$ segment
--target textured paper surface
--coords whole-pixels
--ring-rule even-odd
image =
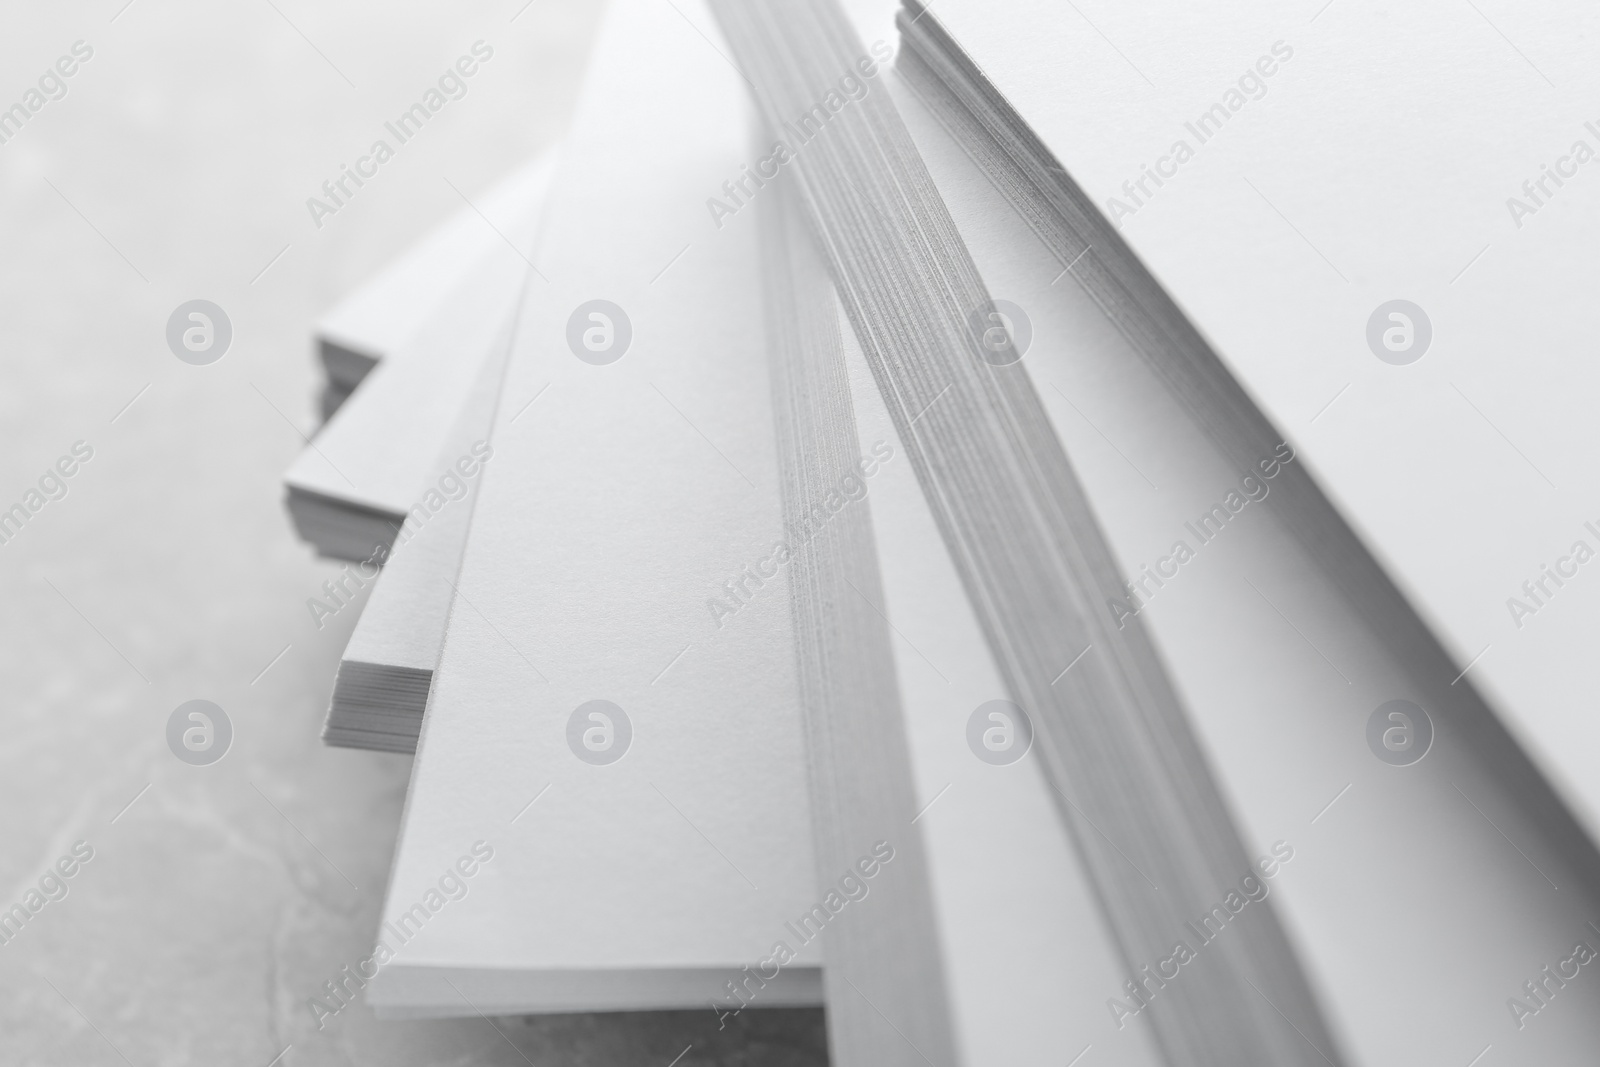
[[[1589,429],[1600,369],[1585,357],[1600,322],[1594,244],[1600,236],[1600,172],[1582,166],[1559,187],[1547,180],[1537,213],[1514,221],[1508,197],[1531,203],[1521,185],[1567,157],[1579,139],[1600,150],[1582,101],[1595,98],[1594,13],[1569,4],[1545,13],[1424,2],[1394,10],[1359,4],[1333,6],[1308,22],[1265,4],[1089,6],[1072,13],[1032,0],[1003,6],[959,0],[939,5],[937,15],[1095,202],[1133,201],[1122,187],[1187,139],[1195,154],[1121,222],[1121,233],[1288,437],[1453,652],[1570,799],[1594,828],[1600,825],[1600,722],[1589,709],[1600,663],[1591,653],[1600,585],[1581,569],[1518,628],[1506,603],[1581,540],[1600,548],[1584,524],[1600,515],[1600,486]],[[1365,323],[1378,306],[1396,297],[1420,304],[1433,324],[1432,347],[1411,366],[1387,365],[1368,349]],[[1203,144],[1187,128],[1279,42],[1293,53]]]
[[[428,262],[440,272],[430,275],[430,300],[406,292],[409,302],[430,309],[320,431],[284,476],[289,488],[359,507],[401,516],[416,503],[439,472],[430,469],[451,430],[481,367],[513,306],[530,269],[528,258],[553,164],[543,156],[502,185],[492,222],[473,213],[481,238]]]
[[[703,202],[747,157],[750,116],[742,81],[672,7],[624,0],[611,10],[574,129],[538,265],[550,283],[532,282],[503,398],[493,461],[483,484],[417,764],[385,915],[395,919],[475,839],[497,850],[462,902],[449,904],[372,984],[374,1004],[399,1003],[407,982],[442,966],[508,974],[506,982],[598,970],[612,975],[609,1006],[706,1006],[703,985],[686,984],[675,998],[626,976],[669,967],[722,978],[767,956],[786,923],[816,904],[787,592],[779,579],[720,627],[705,603],[782,536],[764,357],[755,215],[747,212],[716,229]],[[567,747],[568,719],[579,705],[599,697],[619,704],[633,723],[632,745],[617,763],[593,767]],[[567,320],[582,302],[614,300],[632,321],[633,341],[620,361],[601,367],[580,360],[567,345]],[[817,963],[814,946],[785,972],[800,986]],[[684,9],[713,40],[716,35],[698,4]],[[522,1011],[561,1005],[535,998]]]
[[[1239,488],[1243,471],[1235,471],[1089,298],[1066,278],[1052,255],[912,95],[901,90],[896,99],[991,291],[1026,308],[1034,335],[1026,364],[1129,578],[1144,581],[1142,620],[1155,636],[1255,855],[1281,840],[1296,850],[1270,887],[1329,1010],[1359,1062],[1428,1054],[1445,1034],[1458,1035],[1468,1059],[1507,1021],[1502,999],[1516,991],[1539,947],[1582,936],[1588,903],[1577,893],[1555,894],[1541,871],[1560,877],[1561,857],[1550,854],[1493,771],[1446,738],[1415,768],[1395,768],[1374,759],[1363,738],[1366,716],[1381,703],[1417,690],[1404,665],[1379,644],[1338,594],[1339,575],[1301,548],[1281,521],[1270,479],[1207,543],[1196,537],[1192,523]],[[1450,900],[1465,913],[1500,915],[1495,939],[1463,941],[1455,924],[1433,918],[1397,929],[1389,916],[1396,900]],[[1541,1022],[1540,1055],[1563,1063],[1600,1039],[1593,1016],[1573,1009]],[[1448,959],[1432,983],[1437,995],[1401,1016],[1384,1007],[1404,995],[1417,966]],[[1099,997],[1082,1042],[1112,1040],[1118,1035],[1103,1004],[1126,975],[1116,975],[1089,995]],[[1182,540],[1195,553],[1159,586],[1143,574]],[[1510,833],[1538,866],[1522,861],[1494,828]]]
[[[542,157],[530,160],[500,181],[476,202],[483,215],[471,205],[463,206],[388,266],[333,307],[315,323],[316,339],[378,362],[400,350],[434,317],[448,309],[452,285],[504,241],[484,219],[484,215],[503,228],[525,216],[526,206],[548,180],[548,160]]]
[[[488,442],[515,321],[508,317],[479,367],[471,390],[428,474],[445,481],[445,490],[430,482],[439,495],[439,509],[426,515],[426,521],[408,520],[360,617],[342,660],[431,671],[436,667],[477,492],[493,456]],[[456,372],[467,370],[470,364],[465,360],[451,367]],[[469,477],[462,470],[477,471]]]
[[[967,747],[967,719],[979,705],[1007,694],[915,475],[847,321],[841,321],[863,451],[886,441],[895,451],[867,483],[886,596],[882,609],[893,627],[895,659],[922,812],[916,821],[926,843],[958,1042],[965,1063],[1063,1063],[1091,1043],[1103,1045],[1109,1020],[1102,1001],[1124,978],[1044,776],[1032,756],[1005,767],[984,763]],[[1128,1033],[1107,1049],[1106,1064],[1149,1065],[1159,1062],[1143,1033]]]

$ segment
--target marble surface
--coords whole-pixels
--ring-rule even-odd
[[[317,627],[304,603],[338,569],[295,540],[282,505],[281,473],[316,425],[318,374],[308,338],[311,319],[423,231],[558,134],[570,110],[598,10],[582,0],[315,5],[305,0],[95,0],[81,5],[6,5],[0,15],[0,109],[11,105],[80,40],[94,53],[0,150],[0,508],[10,508],[79,440],[94,454],[0,551],[0,669],[7,685],[0,720],[0,910],[22,902],[78,841],[94,852],[0,951],[0,1063],[13,1064],[628,1064],[819,1064],[826,1060],[819,1012],[749,1011],[720,1032],[713,1012],[382,1023],[357,1003],[319,1027],[307,1000],[342,967],[369,952],[405,792],[409,758],[324,748],[317,736],[353,609]],[[316,228],[304,203],[479,38],[496,49],[492,63],[337,214]],[[165,321],[179,304],[200,297],[221,305],[234,326],[230,351],[212,366],[184,365],[165,346]],[[169,752],[164,731],[173,708],[200,697],[224,707],[236,733],[225,759],[190,767]]]

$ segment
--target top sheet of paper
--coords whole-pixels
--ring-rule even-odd
[[[1600,827],[1600,718],[1591,713],[1600,667],[1593,650],[1600,586],[1600,488],[1592,432],[1600,368],[1591,355],[1600,322],[1600,158],[1600,66],[1594,59],[1600,12],[1569,2],[1535,11],[1503,3],[1378,5],[1344,0],[1299,8],[1243,3],[1117,5],[1099,0],[1073,5],[945,0],[933,12],[1088,193],[1290,440],[1455,655],[1593,827]]]

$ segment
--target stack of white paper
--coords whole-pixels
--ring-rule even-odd
[[[1595,739],[1572,709],[1585,681],[1582,550],[1584,530],[1579,400],[1492,370],[1492,345],[1581,384],[1569,356],[1593,311],[1571,294],[1595,279],[1580,169],[1561,175],[1453,281],[1428,275],[1509,163],[1456,137],[1463,98],[1508,147],[1559,121],[1486,13],[1383,16],[1335,6],[1301,29],[1236,3],[1132,12],[967,0],[896,10],[883,0],[613,0],[561,158],[507,181],[506,241],[461,257],[429,285],[444,296],[397,343],[289,475],[291,511],[319,550],[385,567],[339,669],[325,739],[417,755],[377,944],[357,971],[385,1017],[696,1008],[717,1026],[746,1009],[823,1003],[838,1064],[1588,1063],[1600,1037],[1589,969],[1600,943],[1600,861],[1589,836]],[[1396,98],[1426,117],[1415,158],[1433,167],[1455,143],[1447,182],[1390,167],[1380,137]],[[1517,638],[1489,635],[1481,605],[1525,550],[1538,557],[1509,609]],[[1490,282],[1538,311],[1532,352],[1505,306],[1457,287]],[[1402,38],[1445,25],[1447,43],[1408,65],[1375,63]],[[1544,41],[1558,84],[1593,77],[1554,37]]]
[[[324,418],[330,417],[381,360],[402,350],[451,302],[454,285],[514,234],[524,233],[530,205],[537,203],[548,180],[547,161],[534,160],[509,176],[474,205],[466,205],[318,319],[314,326],[314,342],[325,373]]]
[[[375,328],[368,333],[389,345],[382,363],[361,378],[359,392],[333,414],[286,474],[287,504],[301,535],[330,557],[363,563],[387,552],[404,522],[428,522],[456,494],[455,481],[468,476],[454,469],[459,456],[439,455],[479,369],[502,337],[530,267],[529,257],[551,163],[539,159],[505,181],[485,207],[499,214],[455,219],[333,316],[347,330],[369,317],[380,322],[386,306],[404,305],[403,331],[397,327],[387,336]],[[329,362],[330,383],[340,380]]]

